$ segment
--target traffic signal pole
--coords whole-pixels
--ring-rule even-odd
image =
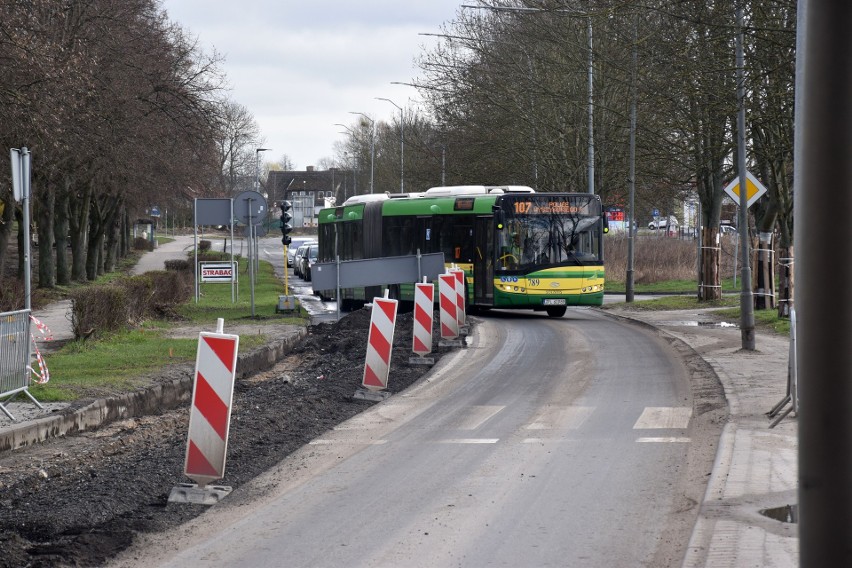
[[[289,222],[293,219],[290,211],[292,208],[292,203],[285,200],[280,203],[281,217],[280,225],[282,233],[282,241],[284,253],[284,296],[279,299],[279,308],[283,310],[290,310],[295,308],[295,300],[289,295],[288,250],[288,246],[291,244],[292,240],[289,234],[292,230],[292,226]]]

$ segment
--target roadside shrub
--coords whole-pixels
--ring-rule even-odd
[[[23,282],[15,278],[2,278],[0,281],[0,312],[14,311],[23,309],[25,305],[25,292]]]
[[[697,241],[691,238],[686,239],[655,236],[639,235],[635,238],[634,255],[634,283],[650,284],[672,280],[697,280]],[[628,251],[628,239],[625,233],[610,233],[604,238],[606,274],[607,280],[622,282],[626,282],[626,275]],[[723,277],[733,274],[733,265],[735,254],[734,247],[723,237],[721,245],[721,262],[720,271]]]
[[[170,260],[166,260],[164,264],[166,271],[191,271],[191,266],[189,261],[184,259],[172,259]]]
[[[203,253],[207,251],[210,251],[212,246],[212,242],[208,240],[200,240],[199,243],[199,253]]]
[[[151,311],[151,300],[154,288],[152,278],[147,274],[140,275],[123,278],[117,281],[116,285],[121,287],[125,290],[127,303],[126,310],[128,322],[133,325],[139,325]]]
[[[207,262],[214,261],[212,262],[229,261],[230,259],[230,253],[223,252],[219,251],[214,251],[210,250],[203,253],[199,253],[198,258],[199,262],[203,261]],[[235,261],[238,257],[235,254]]]
[[[146,274],[152,281],[152,292],[149,304],[152,313],[162,313],[165,309],[188,301],[192,294],[192,274],[188,271],[174,271],[164,270],[150,272]]]
[[[126,288],[119,285],[110,284],[101,286],[95,285],[78,288],[71,291],[70,296],[72,303],[71,316],[72,330],[76,339],[83,339],[91,337],[102,337],[111,332],[120,330],[127,327],[128,321],[128,293]]]
[[[153,251],[153,243],[150,241],[142,237],[135,237],[133,243],[133,247],[135,250],[148,251]]]

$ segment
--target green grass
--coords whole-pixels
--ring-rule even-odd
[[[692,294],[697,293],[698,283],[693,280],[665,280],[665,281],[650,283],[638,283],[634,284],[634,292],[642,294]],[[625,281],[606,280],[606,291],[610,293],[624,293],[626,289]],[[721,285],[723,293],[731,293],[739,291],[739,281],[734,285],[733,278],[722,279]]]
[[[643,300],[635,301],[629,304],[625,302],[606,304],[602,309],[624,308],[628,306],[633,311],[654,311],[693,310],[709,308],[719,308],[716,313],[720,316],[729,320],[739,322],[741,317],[740,300],[739,295],[725,295],[721,300],[713,301],[700,301],[694,295],[675,295],[649,300]],[[754,315],[756,328],[788,336],[790,332],[790,322],[788,318],[780,318],[774,309],[755,310]]]
[[[231,288],[229,284],[203,284],[198,304],[193,297],[186,305],[180,307],[179,312],[187,321],[148,320],[139,329],[113,334],[99,340],[72,341],[56,352],[45,356],[51,380],[43,385],[31,385],[30,390],[39,401],[70,401],[81,398],[101,397],[129,391],[147,384],[142,377],[168,365],[195,361],[198,337],[186,339],[169,337],[169,330],[176,326],[192,326],[214,331],[218,317],[224,319],[226,332],[228,323],[253,323],[261,330],[266,323],[305,325],[308,316],[303,309],[287,316],[275,313],[279,294],[283,294],[283,285],[276,277],[270,263],[261,263],[256,277],[255,294],[255,314],[252,318],[250,283],[244,258],[240,262],[239,302],[231,303]],[[263,333],[240,336],[239,353],[246,353],[266,343],[269,338]]]
[[[283,295],[283,283],[275,276],[273,268],[269,263],[262,262],[255,277],[254,298],[254,316],[252,316],[250,275],[248,264],[245,259],[239,259],[239,276],[238,291],[235,304],[232,300],[231,284],[213,283],[201,284],[198,304],[194,299],[179,308],[179,314],[190,321],[197,323],[215,323],[217,318],[224,318],[226,322],[250,320],[259,322],[270,321],[281,323],[303,324],[307,315],[303,310],[290,316],[275,313],[279,295]]]

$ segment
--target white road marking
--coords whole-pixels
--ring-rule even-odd
[[[474,406],[469,409],[469,414],[461,418],[455,427],[462,430],[474,430],[505,408],[505,406]]]
[[[462,438],[458,439],[452,439],[440,440],[439,443],[446,444],[494,444],[499,442],[499,438]]]
[[[688,443],[692,440],[688,437],[641,437],[636,440],[637,443]]]
[[[360,440],[356,438],[352,439],[339,438],[335,439],[316,439],[309,442],[310,445],[328,445],[337,444],[360,445],[379,445],[386,444],[388,440]]]
[[[548,405],[543,408],[525,428],[529,430],[565,429],[574,430],[579,429],[582,425],[594,411],[596,407],[570,406],[560,406]]]
[[[692,414],[692,409],[688,407],[646,407],[634,425],[632,429],[683,429],[687,428]]]

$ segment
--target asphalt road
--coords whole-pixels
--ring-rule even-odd
[[[695,473],[710,471],[719,430],[694,418],[688,371],[680,358],[655,331],[613,320],[593,310],[573,309],[562,319],[527,313],[493,314],[481,322],[472,345],[431,374],[431,379],[385,401],[300,450],[267,475],[176,534],[157,541],[143,557],[145,566],[547,566],[678,566],[695,520],[706,477]]]

